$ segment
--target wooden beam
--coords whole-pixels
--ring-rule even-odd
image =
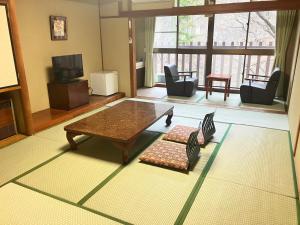
[[[258,1],[254,2],[234,3],[224,4],[206,5],[200,6],[180,7],[176,7],[165,9],[140,10],[126,11],[120,11],[119,14],[120,17],[144,17],[165,16],[188,15],[202,15],[213,14],[236,13],[245,12],[264,11],[287,10],[295,10],[300,9],[300,0],[278,0],[276,1]]]

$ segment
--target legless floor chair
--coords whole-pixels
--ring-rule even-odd
[[[216,131],[213,119],[214,115],[214,113],[208,113],[210,114],[206,114],[204,119],[202,123],[200,122],[199,126],[199,130],[201,126],[201,129],[198,136],[198,141],[201,147],[204,147],[209,141],[213,136],[213,135]],[[180,125],[176,125],[172,130],[165,135],[163,139],[166,140],[185,144],[187,143],[189,138],[190,134],[196,130],[197,130],[197,128]]]
[[[187,145],[168,141],[162,140],[158,140],[152,145],[146,149],[139,159],[143,162],[157,166],[171,168],[176,170],[180,170],[187,171],[192,170],[196,163],[199,158],[200,148],[197,138],[200,130],[198,129],[190,134],[187,143]]]

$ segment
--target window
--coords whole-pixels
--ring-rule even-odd
[[[202,15],[197,15],[193,16],[180,16],[179,19],[179,44],[178,42],[179,47],[193,47],[202,48],[207,46],[208,21],[208,18]]]
[[[176,48],[177,38],[177,17],[157,17],[156,20],[155,31],[154,48]]]
[[[250,20],[249,31],[248,42],[247,44],[248,48],[275,48],[276,25],[276,12],[274,11],[271,11],[267,12],[254,12],[250,14]]]
[[[176,55],[175,54],[165,53],[154,53],[153,56],[153,61],[155,78],[155,82],[158,83],[164,83],[165,81],[164,69],[164,65],[168,64],[177,64],[176,57]]]
[[[264,56],[254,55],[250,55],[246,57],[245,74],[246,77],[250,74],[266,75],[269,76],[272,70],[275,58],[274,56]]]
[[[228,14],[220,14],[210,17],[202,15],[195,15],[172,17],[158,17],[156,21],[155,41],[154,50],[154,68],[157,82],[164,82],[164,73],[163,68],[165,64],[177,64],[179,71],[196,71],[200,86],[204,86],[205,82],[205,76],[211,73],[222,73],[232,75],[232,81],[231,86],[238,89],[249,73],[258,74],[269,75],[272,69],[274,62],[274,53],[276,33],[276,11],[269,11],[267,12],[251,12]],[[179,0],[179,6],[187,6],[202,5],[207,1],[201,0]],[[250,0],[216,0],[216,4],[221,4],[243,2],[250,2]],[[223,83],[215,83],[222,87]],[[207,40],[210,36],[213,40],[211,41]]]
[[[232,76],[231,83],[231,87],[235,88],[239,88],[242,83],[243,72],[243,68],[245,56],[241,55],[213,55],[212,66],[212,73],[223,74],[229,74]],[[224,82],[214,82],[219,86],[224,86]]]
[[[247,30],[247,25],[249,13],[236,13],[232,14],[223,14],[215,15],[214,38],[214,47],[217,48],[218,46],[225,47],[230,47],[245,48],[246,44]]]
[[[205,70],[206,56],[202,54],[178,54],[178,70],[181,71],[196,71],[196,73],[193,73],[193,76],[196,76],[199,80],[199,85],[205,85]]]
[[[204,5],[205,1],[206,0],[179,0],[179,6],[182,7],[191,6],[195,6]]]
[[[249,2],[251,1],[249,0],[216,0],[216,4],[223,4],[234,3]]]

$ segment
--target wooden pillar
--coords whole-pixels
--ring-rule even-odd
[[[129,18],[128,20],[129,38],[129,47],[130,73],[131,94],[131,97],[136,97],[137,93],[136,76],[136,52],[135,27],[135,21],[133,18]]]
[[[22,112],[25,125],[25,134],[28,135],[32,135],[34,131],[33,130],[33,124],[31,108],[27,83],[22,52],[20,41],[20,37],[17,23],[16,8],[15,0],[7,0],[8,14],[12,39],[13,45],[14,46],[15,60],[18,74],[20,87],[21,87],[19,91],[20,93],[21,102],[22,106]]]

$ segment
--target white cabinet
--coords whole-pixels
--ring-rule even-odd
[[[0,55],[0,88],[8,87],[11,86],[18,85],[18,81],[16,69],[15,64],[13,51],[9,28],[8,24],[8,20],[6,10],[6,6],[2,5],[0,5],[0,50],[1,48]]]
[[[106,96],[114,94],[118,92],[118,73],[115,71],[101,71],[103,72],[92,73],[90,77],[91,77],[91,82],[92,94],[98,95],[102,95]]]

